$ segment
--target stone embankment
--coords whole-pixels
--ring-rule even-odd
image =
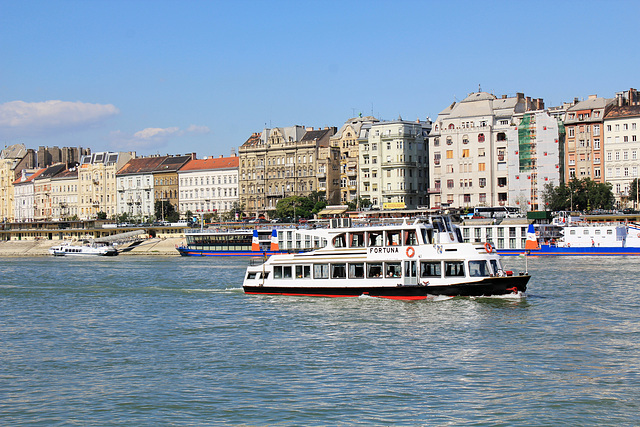
[[[124,245],[119,247],[122,256],[137,255],[150,255],[179,256],[176,246],[184,242],[184,238],[179,237],[173,238],[153,238],[145,240],[134,246]],[[28,241],[0,241],[0,257],[4,257],[13,256],[17,257],[26,256],[49,256],[48,250],[50,247],[60,243],[60,241],[54,240],[30,240]]]

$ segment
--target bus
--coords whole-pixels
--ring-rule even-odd
[[[497,207],[475,207],[473,212],[472,217],[497,218],[514,218],[523,217],[518,207],[501,206]]]

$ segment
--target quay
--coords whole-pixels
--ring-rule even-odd
[[[48,249],[55,244],[65,240],[89,240],[111,238],[118,244],[118,248],[121,255],[163,255],[180,256],[175,247],[185,241],[185,229],[181,226],[136,226],[118,227],[114,224],[96,220],[97,221],[61,221],[30,223],[5,223],[0,226],[0,257],[15,256],[49,256]],[[119,236],[123,237],[118,241]]]

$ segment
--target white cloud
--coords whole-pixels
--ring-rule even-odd
[[[191,125],[184,131],[178,127],[158,128],[146,128],[136,132],[131,135],[118,131],[111,132],[110,137],[114,148],[126,150],[138,150],[148,148],[159,148],[167,145],[167,144],[172,137],[177,137],[184,136],[188,134],[205,134],[210,132],[209,128],[205,126]]]
[[[121,112],[113,104],[96,104],[55,100],[48,101],[30,103],[22,101],[12,101],[0,105],[0,130],[8,134],[19,136],[30,136],[55,133],[72,130],[85,129]]]

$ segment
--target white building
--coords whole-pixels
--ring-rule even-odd
[[[431,122],[409,121],[404,121],[400,118],[396,121],[366,123],[360,128],[359,147],[358,181],[360,197],[369,200],[374,208],[389,209],[414,209],[418,206],[428,204],[428,184],[427,167],[428,163],[427,136],[431,128]]]
[[[561,180],[560,167],[561,163],[560,154],[560,149],[563,139],[562,124],[545,110],[540,110],[514,115],[514,122],[517,126],[507,131],[508,167],[508,205],[520,207],[521,211],[544,210],[543,202],[541,198],[546,184],[560,185]]]
[[[638,178],[640,166],[640,105],[623,105],[619,104],[611,108],[604,118],[605,138],[604,150],[605,158],[605,182],[612,184],[612,188],[618,207],[624,207],[631,206],[628,202],[629,192],[632,181]]]
[[[33,170],[23,169],[19,178],[13,182],[14,192],[14,217],[16,222],[34,222],[34,184],[33,179],[46,170],[43,168],[41,169]]]
[[[217,212],[222,213],[232,210],[235,204],[239,202],[238,181],[239,158],[237,156],[220,158],[209,157],[204,159],[194,159],[189,161],[178,171],[179,183],[179,209],[182,214],[189,210],[194,214],[211,213]]]
[[[429,137],[429,153],[431,208],[448,207],[462,208],[480,206],[501,206],[508,205],[509,196],[508,167],[508,135],[516,135],[512,132],[518,124],[514,122],[514,115],[537,109],[544,109],[542,99],[532,100],[518,92],[514,98],[505,95],[500,98],[485,92],[473,93],[458,103],[453,103],[439,114]]]
[[[117,202],[117,213],[120,215],[127,213],[130,218],[139,218],[148,217],[154,214],[154,179],[153,172],[168,156],[155,156],[130,159],[116,174]]]

